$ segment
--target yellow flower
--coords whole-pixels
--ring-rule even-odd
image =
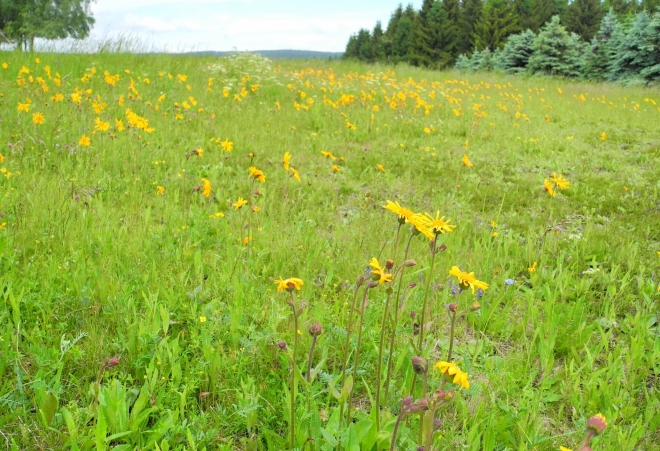
[[[231,152],[232,151],[234,146],[233,142],[230,142],[228,138],[224,141],[220,142],[221,147],[227,152]]]
[[[545,115],[545,120],[546,122],[550,122],[550,117],[547,115]]]
[[[289,170],[290,166],[290,160],[292,156],[290,153],[291,152],[285,152],[284,156],[283,157],[283,166],[285,170]]]
[[[556,197],[556,193],[554,185],[550,182],[550,180],[546,178],[545,180],[544,178],[544,188],[552,197]]]
[[[105,131],[109,130],[110,126],[110,124],[111,123],[102,121],[101,119],[97,117],[94,122],[95,124],[95,129],[102,132]]]
[[[321,154],[325,157],[332,159],[334,161],[338,160],[337,159],[331,152],[325,151],[321,151]]]
[[[202,178],[203,185],[202,190],[202,195],[206,197],[210,197],[212,186],[210,182],[210,181],[205,178]]]
[[[385,173],[383,172],[387,172],[386,171],[383,165],[379,164],[377,164],[376,167],[378,170],[379,171]]]
[[[405,221],[411,224],[415,227],[415,231],[422,234],[430,240],[434,240],[435,236],[434,232],[428,227],[427,223],[427,219],[424,215],[420,214],[414,214],[409,218]]]
[[[157,186],[157,194],[160,195],[164,195],[165,193],[165,188],[162,186]]]
[[[469,389],[470,385],[468,378],[468,373],[462,372],[455,362],[439,361],[435,366],[448,381],[461,386],[461,390],[462,388]]]
[[[462,159],[462,164],[468,167],[472,167],[473,165],[469,158],[467,154],[464,154],[463,158]]]
[[[252,209],[253,213],[254,211],[255,213],[260,211],[260,207],[256,206],[253,206]]]
[[[207,321],[207,318],[204,316],[200,316],[199,319],[200,323],[203,323]]]
[[[295,168],[291,167],[290,166],[290,170],[292,173],[293,178],[299,182],[301,181],[301,179],[299,173]]]
[[[532,266],[528,268],[528,272],[532,273],[537,271],[537,262],[535,261]]]
[[[39,125],[43,124],[45,120],[45,119],[44,115],[40,112],[37,112],[33,114],[32,119],[33,123]]]
[[[304,283],[301,279],[296,278],[280,279],[274,281],[278,286],[278,292],[300,290]]]
[[[557,175],[554,171],[553,174],[550,180],[555,183],[556,187],[557,187],[563,190],[569,188],[570,182],[564,178],[561,174]]]
[[[23,111],[24,112],[29,112],[30,105],[29,102],[25,103],[21,103],[19,102],[17,107],[17,111],[19,112]]]
[[[90,146],[91,142],[90,138],[85,135],[84,135],[80,138],[79,143],[79,145],[85,147],[86,147]]]
[[[398,218],[399,222],[403,224],[405,222],[415,214],[412,211],[406,208],[399,205],[398,202],[393,202],[387,199],[387,204],[388,205],[381,207],[392,212],[396,214]]]
[[[263,183],[267,180],[266,179],[264,173],[260,170],[253,166],[252,165],[249,169],[249,177],[253,177],[256,180]]]
[[[607,138],[607,136],[605,132],[602,132],[601,136],[600,134],[600,139],[601,141],[605,141]]]
[[[427,213],[424,214],[426,218],[426,225],[435,235],[449,233],[457,226],[449,224],[450,220],[445,221],[444,218],[439,216],[439,211],[437,211],[435,218]]]
[[[232,203],[232,207],[234,207],[236,211],[237,210],[241,209],[243,205],[247,204],[248,202],[244,198],[240,197],[239,197],[237,201],[234,203]]]
[[[1,153],[0,156],[0,163],[4,162],[5,158]]]
[[[0,225],[0,231],[2,231],[6,225],[8,223],[4,222],[1,224]]]
[[[468,273],[460,270],[457,266],[453,266],[449,272],[450,275],[456,276],[462,288],[467,288],[468,286],[471,288],[473,295],[475,292],[475,288],[478,288],[484,290],[488,289],[489,285],[484,282],[480,281],[476,279],[473,272]]]
[[[563,446],[560,446],[559,449],[561,451],[574,451],[571,449],[567,448]]]
[[[333,165],[332,168],[333,172],[337,173],[341,171],[341,168],[339,166],[335,165]]]
[[[378,281],[380,285],[392,281],[392,275],[385,273],[384,269],[380,265],[377,259],[375,257],[370,260],[369,264],[372,268],[372,275],[373,279]]]
[[[9,64],[5,62],[4,62],[2,64],[2,68],[6,70],[7,68],[8,70]]]

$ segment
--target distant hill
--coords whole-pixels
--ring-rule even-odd
[[[340,58],[343,54],[343,52],[325,52],[306,50],[259,50],[248,52],[242,52],[228,51],[224,52],[218,51],[207,51],[191,52],[187,54],[203,56],[215,56],[222,57],[237,53],[255,53],[271,59],[293,59],[328,58]]]

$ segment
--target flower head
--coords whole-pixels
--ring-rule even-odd
[[[556,186],[562,190],[568,189],[570,184],[570,182],[564,178],[561,174],[557,175],[554,171],[553,174],[551,178],[550,179]]]
[[[469,389],[470,385],[468,378],[468,373],[462,372],[455,362],[439,361],[435,366],[448,381],[461,386],[461,390],[462,388]]]
[[[386,173],[386,171],[383,165],[381,164],[377,164],[376,166],[377,170],[384,173],[385,171]]]
[[[420,214],[414,214],[406,221],[414,226],[414,232],[423,234],[425,236],[430,240],[435,239],[436,235],[428,225],[428,220],[424,215]]]
[[[435,235],[449,233],[457,226],[449,224],[450,220],[445,221],[444,217],[440,217],[439,212],[437,210],[435,218],[429,214],[425,212],[426,221],[426,225]]]
[[[337,160],[337,156],[336,158],[331,152],[327,151],[321,151],[321,153],[324,157],[329,158],[334,161]]]
[[[35,114],[34,112],[32,119],[34,124],[40,125],[44,123],[45,119],[45,116],[40,112],[36,112]]]
[[[205,178],[202,178],[203,185],[202,188],[202,195],[206,197],[210,197],[212,187],[210,181]]]
[[[473,165],[469,158],[467,154],[464,154],[463,158],[462,159],[462,164],[468,167],[472,167]]]
[[[287,279],[279,279],[274,281],[278,286],[278,292],[300,290],[304,283],[301,279],[295,278],[289,278]]]
[[[552,197],[556,197],[556,194],[555,187],[551,181],[550,183],[550,180],[546,178],[545,180],[544,178],[544,190],[548,192],[548,194],[552,196]]]
[[[488,289],[489,285],[484,282],[480,281],[476,279],[473,272],[468,273],[460,270],[457,266],[453,266],[449,273],[449,274],[457,277],[460,286],[465,289],[469,286],[474,294],[477,288],[484,290]]]
[[[221,147],[227,152],[231,152],[232,151],[234,147],[234,143],[229,141],[228,137],[225,141],[220,142]]]
[[[283,166],[285,170],[289,170],[290,168],[290,160],[292,156],[291,153],[287,152],[286,151],[283,157]]]
[[[382,207],[383,208],[392,212],[396,214],[400,223],[402,224],[406,222],[410,218],[415,214],[412,211],[406,208],[399,205],[398,202],[393,202],[387,199],[387,205]]]
[[[598,413],[590,418],[587,422],[587,429],[591,431],[596,435],[600,435],[604,431],[607,426],[606,418],[602,414]]]
[[[249,177],[253,177],[256,180],[263,183],[267,180],[266,179],[264,173],[260,170],[253,166],[252,165],[249,169]]]
[[[79,141],[79,145],[85,147],[89,147],[91,142],[90,138],[88,136],[84,135],[83,134]]]
[[[383,284],[392,281],[392,275],[385,273],[385,271],[380,265],[377,259],[375,257],[370,260],[369,265],[372,269],[372,276],[373,280],[378,281],[379,284]]]
[[[237,201],[231,204],[231,206],[235,208],[235,210],[238,210],[242,208],[242,206],[248,203],[244,198],[240,197],[239,197]]]

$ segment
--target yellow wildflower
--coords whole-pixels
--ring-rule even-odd
[[[600,134],[600,139],[601,141],[605,141],[607,138],[607,136],[605,132],[602,132],[601,136]]]
[[[290,153],[291,152],[285,152],[284,156],[283,157],[283,166],[285,170],[289,170],[290,166],[290,160],[292,156]]]
[[[79,141],[79,145],[86,147],[90,146],[91,142],[90,138],[83,134]]]
[[[44,115],[40,112],[37,112],[33,114],[32,119],[33,123],[39,125],[43,124],[45,120],[45,119]]]
[[[460,287],[464,289],[469,286],[471,288],[473,295],[475,292],[475,288],[478,288],[484,290],[488,289],[489,285],[484,282],[477,280],[473,272],[468,273],[460,270],[457,266],[453,266],[449,272],[450,275],[457,277]]]
[[[387,274],[383,268],[380,265],[377,259],[375,257],[370,260],[369,264],[372,268],[372,272],[371,270],[373,280],[378,281],[380,285],[388,282],[392,282],[392,274]]]
[[[383,165],[379,164],[376,165],[377,170],[384,173],[385,171],[386,173],[386,171]]]
[[[396,214],[398,218],[399,222],[403,224],[405,222],[415,214],[412,211],[406,208],[399,205],[398,202],[393,202],[387,199],[387,205],[382,207],[383,208],[392,212]]]
[[[230,142],[228,138],[224,141],[220,142],[221,147],[227,152],[231,152],[233,150],[234,146],[233,142]]]
[[[165,188],[162,186],[157,186],[157,194],[160,195],[164,195],[165,193]]]
[[[23,111],[24,112],[29,112],[30,105],[29,102],[23,103],[18,102],[17,111],[19,112]]]
[[[337,159],[331,152],[327,151],[321,151],[321,153],[324,157],[332,159],[334,161],[338,160]]]
[[[449,233],[457,226],[449,224],[450,220],[445,221],[444,218],[439,216],[439,211],[437,211],[435,218],[427,213],[424,214],[426,218],[426,225],[435,235]]]
[[[336,165],[333,165],[332,168],[333,172],[337,173],[341,171],[340,167]]]
[[[295,278],[281,279],[273,281],[278,285],[278,292],[300,290],[304,283],[301,279]]]
[[[207,318],[204,316],[200,316],[199,319],[200,323],[203,323],[207,321]]]
[[[462,159],[462,164],[468,167],[472,167],[473,165],[469,158],[467,154],[464,154],[463,158]]]
[[[569,188],[570,182],[564,178],[561,174],[557,175],[554,171],[553,174],[550,180],[555,183],[556,187],[557,187],[563,190]]]
[[[242,206],[248,203],[244,198],[241,197],[240,196],[236,202],[231,204],[235,209],[236,210],[238,210],[242,208]]]
[[[528,268],[528,272],[532,273],[537,271],[537,262],[535,261],[532,266]]]
[[[253,177],[256,180],[263,183],[267,180],[266,179],[264,173],[260,170],[253,166],[252,165],[249,169],[249,177]]]
[[[544,178],[544,188],[552,197],[556,197],[556,193],[554,185],[550,182],[550,180],[546,178],[545,180]]]
[[[469,389],[470,385],[468,378],[468,373],[462,372],[455,362],[439,361],[435,366],[448,381],[461,386],[461,390],[462,388]]]
[[[212,186],[210,182],[210,181],[205,178],[202,178],[203,185],[202,190],[202,195],[206,197],[210,197]]]
[[[301,181],[301,179],[299,173],[295,168],[291,167],[290,166],[290,170],[292,173],[293,178],[299,182]]]

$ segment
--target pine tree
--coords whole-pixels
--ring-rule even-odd
[[[643,78],[650,82],[656,82],[660,81],[660,12],[656,12],[652,17],[652,19],[649,25],[649,29],[650,43],[652,48],[647,63],[647,67],[640,72]]]
[[[393,55],[393,39],[400,20],[403,15],[403,8],[401,3],[398,6],[392,14],[385,32],[384,41],[384,48],[385,54],[387,59],[390,60]]]
[[[489,0],[486,4],[481,18],[475,27],[474,36],[475,47],[479,49],[489,48],[496,49],[504,44],[509,35],[519,31],[519,27],[513,4],[505,0]]]
[[[392,60],[395,62],[408,61],[410,49],[410,44],[416,13],[412,5],[408,5],[404,11],[402,16],[398,22],[397,26],[392,39]]]
[[[381,22],[378,20],[371,35],[371,39],[369,49],[369,61],[381,61],[385,59],[384,38],[384,34]]]
[[[349,38],[346,48],[342,56],[343,59],[358,59],[358,44],[357,40],[358,34],[352,34]]]
[[[465,72],[470,71],[471,67],[471,63],[470,58],[468,58],[465,54],[461,54],[457,59],[456,63],[455,64],[455,69],[461,72]]]
[[[410,51],[409,60],[412,65],[419,66],[428,66],[433,63],[434,57],[435,37],[429,19],[429,15],[435,2],[434,0],[424,0],[421,8],[415,19],[413,30],[410,43]]]
[[[457,49],[457,53],[470,53],[474,47],[474,32],[477,24],[481,18],[483,11],[483,4],[482,0],[463,0],[460,11],[459,28],[459,39]],[[445,4],[445,8],[448,12],[449,21],[453,21],[453,12],[455,8],[458,12],[458,0],[442,0]],[[451,14],[448,9],[448,8],[451,8]]]
[[[521,30],[534,29],[536,25],[535,19],[533,15],[533,0],[513,0],[514,9],[516,14],[518,18],[518,22]]]
[[[577,34],[586,41],[591,40],[599,29],[601,20],[605,14],[605,12],[601,4],[600,0],[574,0],[567,8],[564,13],[562,21],[569,32],[573,32]]]
[[[614,52],[613,46],[614,42],[613,38],[618,29],[621,34],[621,26],[612,8],[603,18],[598,32],[591,42],[591,47],[587,62],[585,69],[585,74],[587,78],[598,80],[602,80],[606,78],[610,61]]]
[[[544,25],[550,21],[553,16],[562,14],[567,7],[569,1],[565,0],[533,0],[532,9],[534,27],[530,28],[535,32],[538,32]]]
[[[371,52],[370,52],[372,39],[369,30],[363,28],[356,34],[351,36],[350,38],[343,56],[344,59],[357,59],[363,61],[370,61]]]
[[[581,53],[584,49],[579,40],[578,36],[574,34],[569,34],[566,30],[560,23],[559,16],[553,16],[550,22],[545,25],[534,41],[533,47],[534,51],[529,60],[528,64],[528,68],[531,73],[537,73],[551,75],[556,75],[570,77],[579,77],[584,63],[583,57]]]
[[[536,35],[529,29],[521,33],[510,36],[501,53],[496,62],[496,68],[512,73],[521,73],[526,70],[530,58],[533,52],[533,46]]]
[[[455,59],[458,36],[458,27],[456,22],[450,22],[443,4],[439,1],[436,1],[433,6],[429,14],[429,21],[434,38],[434,62],[433,66],[437,68],[443,68],[451,64]]]
[[[617,15],[621,16],[625,16],[633,13],[637,11],[638,5],[637,0],[605,0],[602,7],[606,10],[612,9]]]
[[[644,78],[640,75],[643,70],[651,66],[650,62],[653,60],[653,34],[654,29],[651,25],[651,18],[646,11],[642,11],[635,16],[625,33],[618,41],[610,64],[610,72],[608,78],[611,80],[620,81],[626,84],[633,84],[645,82]]]

